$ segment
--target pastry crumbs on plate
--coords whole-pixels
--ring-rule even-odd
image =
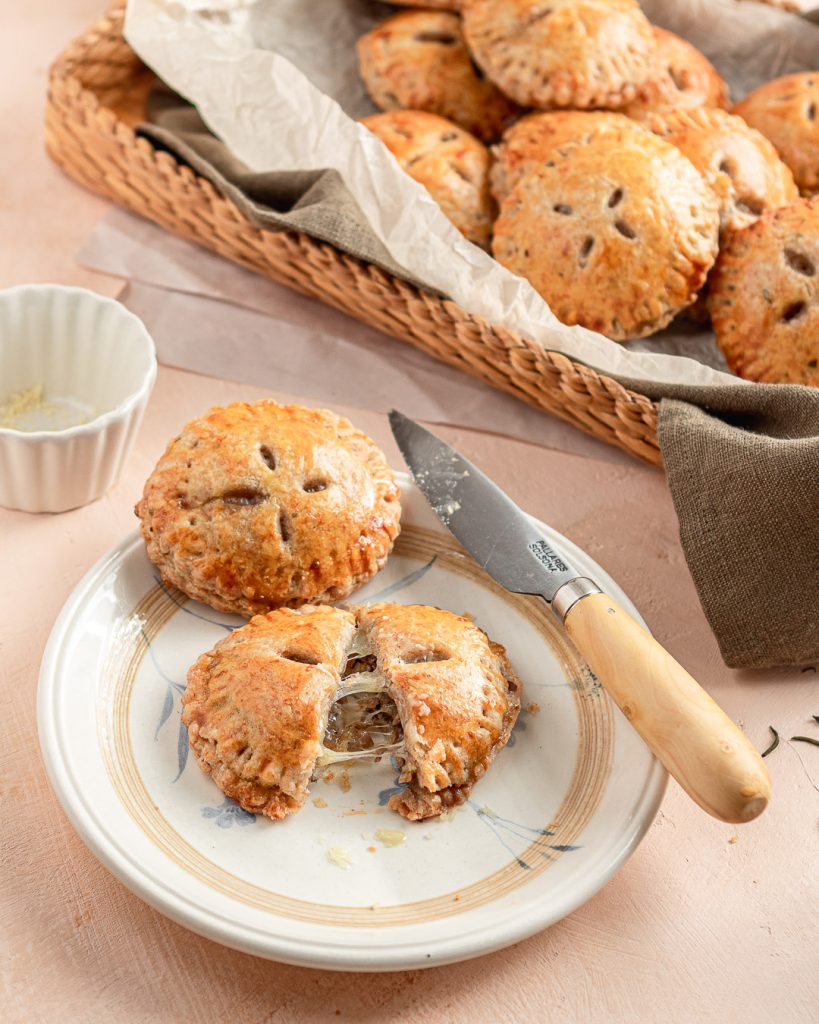
[[[337,846],[329,849],[326,855],[328,860],[333,864],[343,870],[347,870],[353,862],[350,852],[344,847]]]
[[[379,828],[375,833],[376,840],[386,847],[393,847],[398,846],[404,843],[406,839],[406,834],[403,830],[395,829]]]
[[[532,702],[528,704],[528,710],[530,714],[537,714],[540,710],[540,706],[538,703]]]
[[[733,835],[728,839],[728,843],[733,845],[737,843],[738,841],[738,837],[737,835]]]
[[[315,807],[324,809],[328,806],[327,801],[320,797],[315,797],[312,802]]]

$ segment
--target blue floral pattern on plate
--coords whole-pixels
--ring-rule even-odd
[[[531,865],[515,852],[510,845],[509,840],[515,838],[525,841],[528,845],[541,836],[549,837],[556,833],[546,828],[525,825],[499,815],[487,806],[482,806],[469,799],[463,806],[469,808],[490,830],[523,870],[531,870]],[[395,784],[378,792],[378,803],[380,807],[386,806],[393,795],[401,792],[407,787],[399,782],[399,769],[394,759],[391,760],[396,773]],[[554,853],[564,853],[581,849],[579,845],[559,844],[546,844],[538,851],[542,857],[552,858]]]
[[[256,817],[255,815],[242,809],[235,801],[226,797],[220,806],[203,806],[200,810],[201,815],[208,819],[212,819],[219,828],[226,829],[230,828],[235,824],[239,826],[245,826],[255,823]]]

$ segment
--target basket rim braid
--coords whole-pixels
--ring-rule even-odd
[[[103,18],[67,46],[50,67],[45,126],[46,149],[52,160],[81,185],[185,238],[298,291],[326,303],[583,430],[657,467],[662,465],[657,438],[658,404],[563,354],[550,351],[455,304],[300,232],[261,230],[207,180],[135,133],[153,77],[123,38],[124,3],[115,3]]]

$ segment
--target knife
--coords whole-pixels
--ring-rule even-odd
[[[491,577],[509,591],[543,597],[596,677],[665,768],[701,808],[722,821],[738,823],[754,820],[767,806],[771,785],[768,772],[757,750],[724,711],[645,629],[591,579],[572,567],[571,561],[493,481],[450,446],[400,412],[389,413],[393,434],[416,483],[441,521]]]

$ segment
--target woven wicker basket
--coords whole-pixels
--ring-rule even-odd
[[[51,158],[81,184],[180,235],[297,290],[329,304],[497,387],[653,464],[661,465],[656,433],[657,408],[653,401],[560,354],[550,352],[449,302],[300,233],[260,231],[234,205],[219,194],[210,183],[134,134],[134,127],[143,117],[145,99],[155,79],[122,38],[123,6],[117,3],[105,18],[66,48],[51,67],[46,116],[46,146]]]

